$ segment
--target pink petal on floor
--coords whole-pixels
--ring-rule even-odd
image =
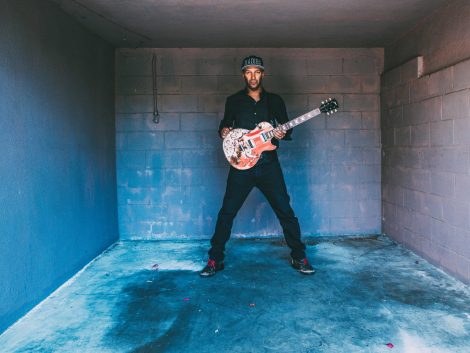
[[[386,345],[388,348],[392,348],[395,346],[391,343],[387,343]]]

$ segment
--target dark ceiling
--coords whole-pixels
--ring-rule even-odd
[[[248,47],[383,47],[405,34],[423,19],[447,4],[448,0],[229,0],[57,0],[52,0],[84,25],[118,47],[201,47],[205,48]]]

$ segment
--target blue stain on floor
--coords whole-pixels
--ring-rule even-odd
[[[364,238],[307,238],[309,256],[318,271],[314,276],[303,276],[289,266],[289,252],[283,241],[276,239],[233,239],[227,248],[226,269],[211,278],[199,279],[198,272],[204,265],[209,241],[126,241],[117,243],[97,258],[73,278],[0,336],[0,352],[131,352],[135,353],[168,352],[280,352],[285,353],[342,352],[463,353],[470,352],[470,288],[442,272],[411,252],[383,236]]]

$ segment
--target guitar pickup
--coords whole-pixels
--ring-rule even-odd
[[[248,145],[250,148],[254,148],[255,146],[251,140],[252,139],[248,139],[247,141]]]

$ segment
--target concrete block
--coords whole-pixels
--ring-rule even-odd
[[[455,175],[452,173],[439,172],[433,171],[431,174],[431,193],[448,198],[453,198],[455,191]]]
[[[146,126],[145,121],[143,117],[146,114],[116,114],[116,131],[120,132],[139,131],[146,131]]]
[[[132,169],[126,168],[118,171],[118,185],[123,186],[127,186],[132,188],[147,187],[158,187],[162,185],[164,173],[164,169]]]
[[[150,199],[149,195],[151,194],[151,190],[156,190],[153,188],[136,188],[122,187],[118,187],[118,206],[135,205],[150,205]]]
[[[437,121],[441,120],[442,114],[442,101],[441,97],[435,97],[419,102],[410,104],[403,107],[403,118],[405,125],[416,125],[431,121]]]
[[[125,133],[121,133],[117,132],[116,135],[116,149],[118,150],[122,150],[127,148],[127,134]]]
[[[328,130],[326,131],[321,130],[317,131],[312,131],[310,141],[310,146],[314,146],[319,148],[323,148],[335,146],[344,146],[345,142],[345,135],[344,131],[336,130]]]
[[[379,111],[379,95],[369,94],[360,95],[356,94],[345,94],[344,97],[344,106],[343,111]]]
[[[430,75],[429,80],[429,95],[432,96],[442,95],[448,93],[452,91],[452,73],[453,67],[448,68],[444,69]]]
[[[361,129],[362,123],[362,117],[360,112],[344,112],[338,111],[340,112],[335,113],[325,120],[327,124],[327,129]]]
[[[243,89],[244,87],[244,83],[243,79],[241,75],[237,75],[231,76],[226,75],[222,76],[217,76],[217,92],[220,94],[226,94],[227,96],[239,91]]]
[[[275,75],[277,76],[269,76],[265,77],[265,86],[268,91],[274,92],[280,94],[288,94],[294,92],[306,94],[311,93],[319,93],[328,92],[327,88],[328,86],[329,76],[281,76]]]
[[[153,95],[132,95],[128,96],[116,96],[116,113],[134,113],[153,112],[154,106]]]
[[[396,92],[395,88],[383,88],[380,93],[380,99],[381,105],[383,109],[389,109],[395,106],[396,104]]]
[[[357,76],[346,76],[343,75],[339,76],[330,76],[327,81],[326,92],[339,93],[357,93],[361,92],[361,77]],[[373,93],[378,93],[378,91],[376,92],[374,91]]]
[[[152,94],[153,92],[152,82],[152,78],[148,76],[116,76],[116,89],[118,95],[133,95]]]
[[[363,112],[361,113],[362,119],[361,128],[364,129],[368,129],[372,130],[379,129],[380,127],[380,113],[378,112]]]
[[[426,194],[425,199],[426,204],[426,208],[422,211],[435,219],[439,219],[442,220],[443,218],[443,210],[444,206],[443,205],[444,201],[441,197],[429,194]]]
[[[198,112],[198,96],[194,95],[161,95],[161,112]]]
[[[328,151],[329,157],[331,164],[336,165],[340,164],[343,165],[361,165],[363,162],[362,148],[354,148],[347,145],[345,146],[337,146],[332,148]]]
[[[391,146],[395,145],[395,129],[393,128],[383,128],[381,131],[381,141],[384,146]]]
[[[207,131],[211,133],[214,133],[218,131],[219,122],[218,113],[181,113],[181,131]]]
[[[152,54],[148,53],[137,52],[133,53],[123,53],[118,51],[116,54],[116,71],[119,75],[124,76],[138,76],[136,75],[145,76],[151,76],[152,72]]]
[[[203,49],[179,49],[159,56],[158,69],[159,75],[167,75],[171,76],[180,75],[236,75],[240,70],[241,57],[239,60],[231,56],[217,54],[212,51],[205,53]]]
[[[116,161],[116,165],[118,169],[124,168],[128,168],[143,169],[146,167],[146,151],[117,151]]]
[[[127,135],[127,144],[126,149],[131,150],[149,150],[162,149],[164,146],[164,137],[163,132],[128,132]]]
[[[470,95],[469,90],[464,90],[456,92],[443,96],[442,119],[466,119],[470,118],[470,104],[469,99]]]
[[[412,212],[412,221],[411,228],[412,232],[417,234],[421,236],[428,236],[431,232],[431,227],[432,229],[431,222],[432,218],[426,215],[424,215],[418,212]]]
[[[226,95],[216,95],[212,94],[210,95],[202,95],[198,96],[197,110],[198,112],[213,113],[224,112],[225,107]]]
[[[463,89],[470,88],[470,60],[466,60],[458,64],[453,67],[453,82],[454,90],[459,90]]]
[[[470,175],[466,174],[455,174],[455,194],[458,199],[459,200],[463,202],[470,203]]]
[[[181,89],[182,84],[181,82],[182,78],[178,76],[158,76],[157,79],[157,90],[158,94],[169,94],[182,93],[182,87]]]
[[[454,144],[457,145],[464,145],[469,146],[470,144],[470,117],[466,119],[460,119],[454,120]]]
[[[182,76],[181,79],[181,92],[184,94],[192,94],[190,93],[199,94],[209,94],[218,92],[217,87],[218,82],[216,76]]]
[[[381,77],[381,85],[385,88],[389,88],[394,87],[400,84],[401,82],[401,67],[397,67],[384,73]]]
[[[452,200],[446,199],[443,202],[443,216],[444,220],[453,226],[466,230],[470,229],[470,202],[460,202]]]
[[[165,133],[165,149],[189,149],[200,148],[202,141],[202,137],[203,133],[199,132],[188,131],[174,132],[170,131]]]
[[[399,107],[393,108],[386,111],[386,114],[384,114],[384,126],[393,127],[408,126],[408,124],[404,123],[403,116],[403,107]]]
[[[392,105],[394,106],[398,106],[410,103],[411,85],[411,83],[405,83],[399,85],[394,88],[395,91],[394,96],[395,100]]]
[[[346,146],[359,147],[376,147],[380,146],[380,130],[346,130],[345,133],[345,142]]]
[[[358,56],[356,57],[348,58],[344,58],[343,65],[343,74],[381,74],[381,64],[378,59],[378,58],[370,56]]]
[[[300,112],[300,114],[306,113],[308,110],[308,95],[300,94],[283,94],[282,97],[286,105],[286,108],[288,112]]]
[[[380,147],[374,147],[372,148],[364,148],[362,149],[363,163],[366,165],[380,165],[381,163],[381,151]]]
[[[429,146],[430,140],[430,127],[428,123],[426,124],[419,125],[413,126],[411,126],[411,145],[416,146]]]
[[[461,173],[465,174],[468,173],[469,167],[469,153],[468,148],[456,147],[435,147],[430,149],[430,165],[433,170],[443,172],[448,172]]]
[[[410,82],[410,102],[416,102],[421,101],[427,98],[429,98],[429,76],[424,76],[417,80],[413,81]]]
[[[373,93],[380,94],[380,78],[377,74],[373,76],[367,76],[361,77],[361,91],[364,93]]]
[[[171,168],[180,168],[183,166],[182,159],[182,150],[163,150],[161,151],[148,151],[146,155],[146,168],[152,169]]]
[[[453,144],[453,120],[445,120],[441,121],[431,122],[430,129],[431,127],[431,146],[447,146]]]
[[[411,128],[409,127],[404,127],[402,128],[396,128],[395,131],[395,145],[400,146],[407,146],[411,145]]]
[[[306,57],[300,56],[273,56],[269,61],[269,65],[267,69],[268,73],[278,74],[283,73],[287,73],[291,75],[306,75],[308,71],[307,68],[307,61]]]
[[[409,182],[404,185],[404,186],[418,191],[427,192],[425,193],[431,192],[431,178],[429,170],[417,169],[409,169],[409,174],[410,178]]]
[[[331,57],[329,58],[306,58],[307,70],[307,75],[319,75],[338,74],[342,73],[342,57]]]
[[[220,166],[228,166],[228,162],[227,162],[221,149],[198,149],[194,150],[183,150],[183,167],[188,169],[191,168],[199,168],[202,166],[207,166],[211,167]]]

